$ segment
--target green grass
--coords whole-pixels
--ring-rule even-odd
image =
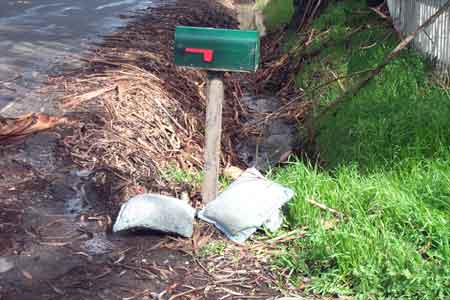
[[[294,13],[294,9],[293,0],[269,0],[265,6],[261,2],[257,4],[258,7],[264,6],[263,11],[265,19],[265,24],[268,30],[273,30],[281,26],[288,24],[291,20]]]
[[[162,178],[168,182],[179,185],[187,185],[191,186],[194,190],[196,189],[200,189],[204,176],[203,172],[199,172],[194,170],[188,170],[182,169],[176,166],[171,166],[163,171]],[[224,176],[220,175],[219,178],[219,190],[223,190],[227,188],[231,184],[232,180]]]
[[[172,166],[163,171],[165,172],[164,173],[162,177],[169,182],[171,182],[177,184],[187,184],[192,186],[195,188],[200,186],[203,178],[203,174],[199,172],[195,171],[185,170],[180,168],[176,166]]]
[[[308,234],[303,240],[297,241],[292,251],[278,260],[281,265],[293,268],[298,274],[314,278],[308,291],[324,294],[356,295],[360,299],[388,299],[449,299],[450,291],[449,210],[450,163],[445,160],[435,160],[422,163],[412,170],[400,170],[367,174],[363,174],[355,167],[341,167],[332,173],[321,170],[301,162],[295,162],[277,173],[277,181],[293,188],[297,195],[288,208],[288,216],[291,226],[308,226]],[[325,225],[327,220],[333,220],[334,216],[313,206],[304,200],[310,198],[340,211],[345,216],[335,227],[327,230]]]
[[[291,227],[308,227],[308,235],[303,239],[295,242],[288,253],[278,259],[278,264],[295,270],[298,278],[305,276],[314,278],[307,288],[311,293],[349,295],[357,299],[450,300],[450,100],[447,92],[432,79],[430,70],[424,59],[413,50],[406,50],[373,81],[336,110],[329,113],[316,125],[317,143],[322,164],[318,167],[302,161],[292,161],[286,168],[277,170],[274,179],[296,190],[296,196],[288,208],[288,220]],[[349,0],[332,4],[312,26],[318,32],[330,31],[313,42],[304,54],[317,53],[297,76],[297,85],[307,91],[307,96],[324,106],[343,94],[342,88],[348,89],[361,80],[362,76],[347,78],[320,89],[315,88],[337,76],[347,75],[372,68],[381,62],[385,55],[399,43],[391,29],[363,6],[360,1]],[[304,201],[311,198],[337,210],[346,216],[330,229],[326,225],[336,217]],[[368,28],[356,31],[361,24],[368,24]]]

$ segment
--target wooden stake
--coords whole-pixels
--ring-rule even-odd
[[[223,72],[209,72],[208,74],[209,78],[207,90],[208,101],[206,114],[205,151],[205,175],[202,188],[202,193],[203,201],[205,204],[215,199],[217,195],[218,187],[218,180],[220,165],[221,134],[222,132],[222,110],[224,98]]]

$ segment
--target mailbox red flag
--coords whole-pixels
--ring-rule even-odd
[[[214,51],[210,49],[192,48],[187,48],[184,50],[188,53],[201,54],[203,55],[203,61],[208,63],[213,61],[214,59]]]

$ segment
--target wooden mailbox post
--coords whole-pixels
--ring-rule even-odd
[[[223,73],[227,71],[234,72],[255,72],[259,66],[260,48],[260,40],[258,31],[248,31],[178,26],[175,33],[175,45],[174,50],[175,64],[184,67],[208,70],[207,101],[205,143],[205,175],[202,187],[202,195],[204,203],[210,202],[216,198],[217,194],[220,163],[221,134],[222,130],[222,111],[224,95]]]

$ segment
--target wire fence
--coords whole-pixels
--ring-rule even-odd
[[[414,47],[428,56],[435,65],[438,72],[448,80],[450,72],[450,10],[443,14],[432,24],[419,33],[413,42]],[[387,0],[391,16],[392,16],[396,29],[404,34],[408,34],[413,32],[422,24],[434,14],[448,1],[446,0]]]

